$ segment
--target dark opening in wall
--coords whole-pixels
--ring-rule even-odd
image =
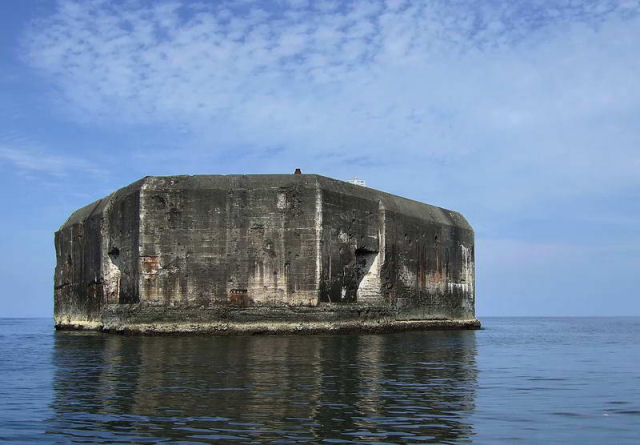
[[[112,262],[117,265],[117,261],[119,261],[119,255],[120,253],[119,248],[115,247],[112,247],[108,252],[108,254]]]
[[[357,281],[356,292],[365,275],[369,272],[374,261],[378,253],[377,251],[373,251],[365,248],[358,248],[355,250],[356,264],[356,277]]]
[[[124,266],[123,265],[120,255],[120,249],[116,246],[112,246],[107,252],[112,263],[117,269],[118,290],[117,295],[119,305],[120,304],[130,304],[139,302],[139,298],[135,295],[135,291],[131,287],[131,281],[128,267]]]

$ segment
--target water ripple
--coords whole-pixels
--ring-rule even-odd
[[[637,424],[640,413],[640,393],[637,370],[640,318],[617,319],[485,319],[485,329],[478,332],[411,332],[388,335],[229,337],[130,337],[86,333],[52,332],[50,321],[0,321],[0,399],[0,440],[11,442],[135,443],[200,443],[223,442],[252,443],[434,443],[551,442],[574,443],[597,442],[640,443]]]

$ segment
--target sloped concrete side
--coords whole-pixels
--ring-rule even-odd
[[[75,212],[55,234],[56,264],[54,279],[54,317],[57,325],[99,324],[101,319],[104,307],[109,304],[130,304],[139,302],[138,282],[138,263],[139,201],[141,181],[133,184],[89,205]]]
[[[475,298],[474,233],[467,221],[458,213],[352,184],[320,177],[323,201],[322,276],[319,301],[329,303],[381,305],[390,308],[398,320],[452,319],[475,319]]]

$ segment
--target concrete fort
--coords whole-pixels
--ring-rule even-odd
[[[54,312],[56,327],[121,332],[160,333],[248,333],[389,331],[407,329],[477,328],[481,325],[475,317],[474,232],[461,214],[357,185],[316,175],[299,174],[291,175],[221,175],[146,177],[73,213],[55,235],[56,259]]]

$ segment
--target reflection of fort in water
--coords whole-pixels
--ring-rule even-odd
[[[199,433],[224,434],[248,438],[274,438],[286,433],[296,437],[340,437],[344,439],[373,440],[367,434],[393,432],[398,439],[404,433],[439,441],[469,438],[473,429],[466,419],[474,408],[477,369],[475,335],[472,331],[452,332],[412,332],[394,335],[255,337],[133,337],[57,333],[54,357],[56,371],[54,383],[56,417],[47,428],[53,434],[90,433],[111,434],[115,437],[149,437],[194,438]]]

